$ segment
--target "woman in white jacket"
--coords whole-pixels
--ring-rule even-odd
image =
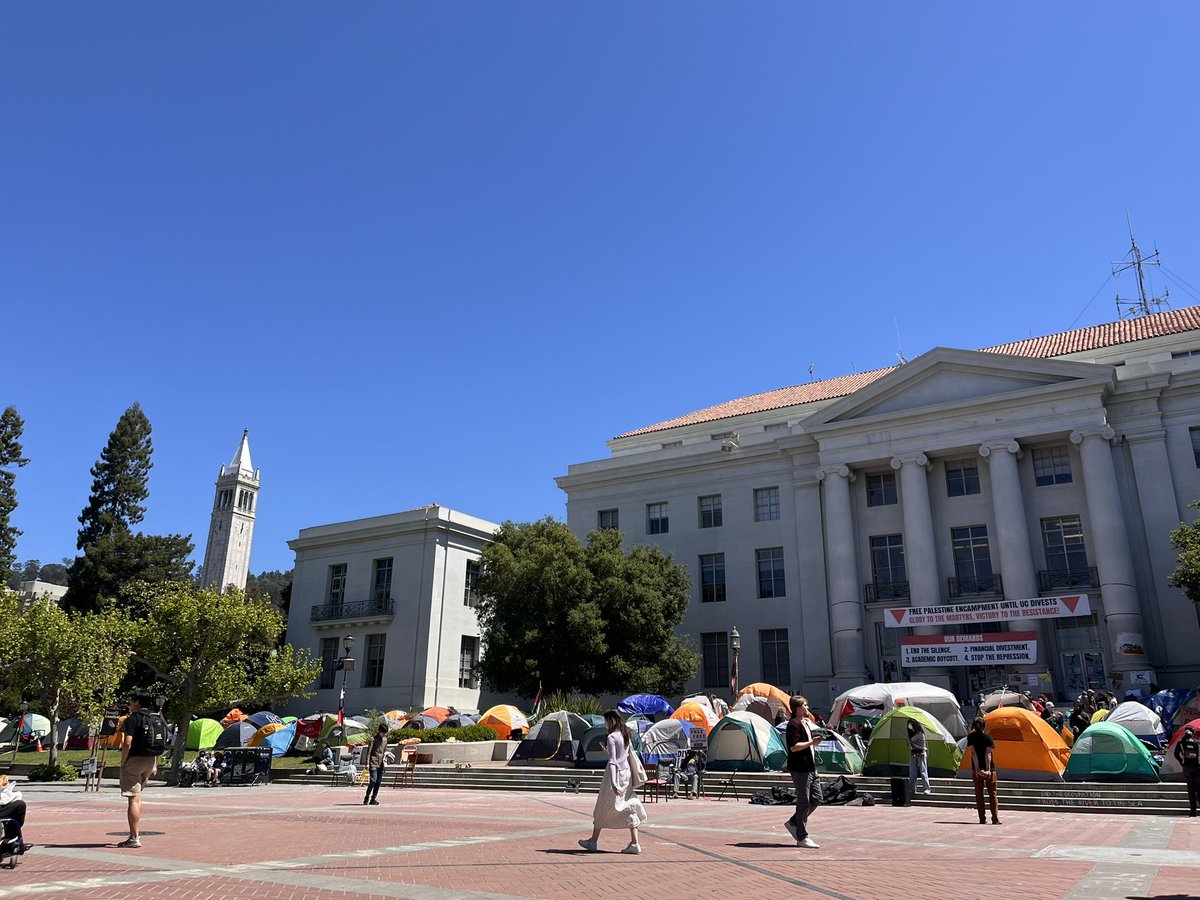
[[[637,828],[647,820],[646,812],[633,787],[630,767],[631,735],[622,717],[614,708],[604,714],[608,734],[606,744],[609,759],[594,809],[594,824],[591,838],[578,841],[580,846],[591,852],[598,851],[598,841],[602,828],[630,828],[630,843],[620,852],[628,854],[639,854],[641,850]]]

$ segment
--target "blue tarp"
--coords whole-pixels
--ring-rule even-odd
[[[635,694],[627,697],[618,703],[617,710],[626,716],[641,715],[656,721],[669,718],[675,710],[662,696],[650,694]]]
[[[1174,720],[1179,711],[1184,705],[1197,696],[1196,690],[1185,688],[1172,688],[1161,690],[1147,698],[1143,698],[1141,702],[1159,715],[1161,721],[1169,734],[1173,731],[1173,726],[1177,724]]]

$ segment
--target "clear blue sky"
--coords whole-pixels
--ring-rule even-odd
[[[910,358],[936,345],[972,348],[1114,319],[1109,263],[1127,250],[1126,210],[1143,245],[1158,243],[1172,272],[1200,287],[1196,46],[1200,9],[1193,3],[713,3],[680,2],[157,4],[7,3],[0,16],[0,299],[8,352],[0,395],[25,417],[28,466],[18,472],[20,559],[71,556],[93,463],[122,410],[140,400],[154,426],[155,453],[146,530],[191,533],[202,555],[215,477],[247,426],[263,482],[252,570],[291,567],[286,541],[302,527],[438,503],[496,521],[566,514],[553,478],[573,463],[605,456],[610,436],[742,395],[806,381],[895,363],[898,339]],[[1200,302],[1159,274],[1178,307]]]

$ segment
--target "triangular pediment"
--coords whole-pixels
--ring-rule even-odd
[[[935,348],[856,392],[826,407],[805,423],[808,428],[870,418],[944,409],[990,401],[1019,400],[1024,395],[1084,382],[1098,385],[1114,379],[1112,366],[1061,360],[1050,360],[944,348]]]

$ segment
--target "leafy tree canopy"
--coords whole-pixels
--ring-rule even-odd
[[[591,532],[584,546],[566,525],[548,517],[532,523],[505,522],[482,554],[478,613],[483,639],[482,677],[491,688],[533,695],[541,684],[550,689],[596,693],[645,692],[678,693],[696,671],[698,655],[673,630],[682,620],[689,602],[689,579],[686,571],[655,546],[640,546],[624,552],[621,533],[613,529]]]
[[[276,606],[286,611],[286,601],[290,599],[293,572],[290,568],[287,572],[275,570],[263,572],[256,575],[252,573],[248,574],[245,592],[248,598],[259,600],[269,600]]]
[[[70,572],[70,588],[63,601],[65,606],[75,609],[98,610],[105,601],[116,601],[123,597],[126,587],[137,582],[151,583],[179,581],[189,579],[193,565],[189,558],[194,549],[189,536],[177,535],[159,536],[118,530],[100,538],[75,559]]]
[[[24,422],[13,406],[8,406],[0,415],[0,585],[8,584],[16,564],[15,554],[17,538],[23,533],[12,524],[11,516],[18,504],[15,486],[15,469],[25,465],[30,461],[22,456],[23,449],[20,440],[24,426]]]
[[[1173,545],[1179,552],[1177,560],[1177,567],[1168,580],[1171,585],[1182,589],[1187,597],[1194,602],[1200,602],[1200,524],[1194,522],[1190,524],[1183,523],[1171,533],[1170,538]],[[1190,504],[1190,508],[1200,509],[1200,500]]]

